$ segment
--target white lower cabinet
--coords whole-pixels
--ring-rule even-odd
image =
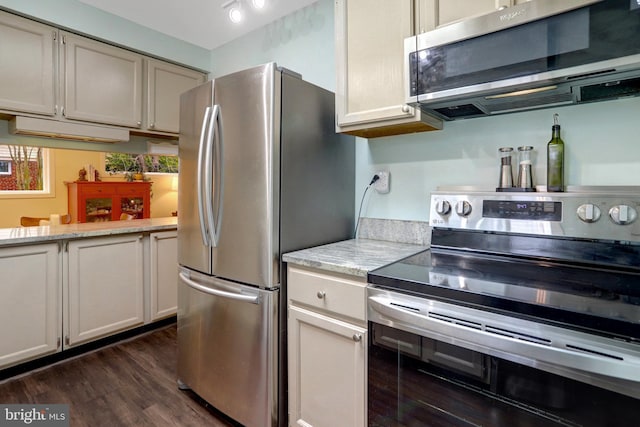
[[[366,355],[367,351],[366,304],[366,283],[346,276],[329,274],[309,269],[288,266],[288,372],[289,426],[320,427],[349,426],[358,427],[366,425],[367,373]]]
[[[67,305],[65,311],[65,345],[69,347],[84,343],[119,331],[143,324],[144,320],[143,249],[143,235],[129,235],[68,241],[67,260],[67,271],[65,285]]]
[[[150,234],[150,248],[149,265],[150,287],[150,302],[151,320],[156,320],[177,314],[177,296],[178,274],[177,251],[177,231],[168,231],[166,232],[158,232]]]
[[[169,230],[144,234],[140,233],[57,241],[48,243],[0,247],[0,351],[0,370],[15,365],[73,347],[174,315],[177,310],[177,230]]]
[[[61,267],[58,243],[51,243],[14,247],[0,248],[0,270],[2,278],[0,282],[0,343],[0,368],[60,351],[61,323]]]

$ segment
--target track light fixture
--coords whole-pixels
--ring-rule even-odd
[[[241,4],[239,0],[232,0],[226,2],[222,4],[222,8],[226,10],[229,18],[231,22],[235,23],[239,23],[243,20],[243,15],[241,7]]]
[[[222,4],[222,8],[226,10],[229,18],[231,22],[235,23],[239,23],[243,20],[244,16],[242,5],[242,0],[229,0]],[[251,0],[251,3],[254,9],[263,9],[266,4],[266,0]]]

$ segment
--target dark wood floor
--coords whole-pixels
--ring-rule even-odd
[[[65,403],[70,405],[70,426],[215,426],[234,426],[234,423],[207,405],[192,393],[178,390],[176,383],[176,324],[146,334],[13,379],[9,379],[0,383],[0,403],[52,404]]]

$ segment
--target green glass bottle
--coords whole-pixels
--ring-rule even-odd
[[[559,118],[558,114],[554,114],[554,124],[552,127],[552,137],[547,146],[547,191],[552,192],[560,192],[564,191],[564,143],[560,136],[560,131]]]

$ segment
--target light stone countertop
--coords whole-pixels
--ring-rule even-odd
[[[82,223],[52,226],[17,227],[0,229],[0,247],[13,245],[24,244],[42,243],[61,240],[105,236],[123,234],[172,230],[177,229],[177,217],[156,218],[122,221],[113,221],[90,223]]]
[[[375,269],[427,249],[428,246],[404,243],[358,238],[292,252],[283,255],[283,261],[291,264],[295,264],[327,271],[362,277],[366,277],[368,272]]]

